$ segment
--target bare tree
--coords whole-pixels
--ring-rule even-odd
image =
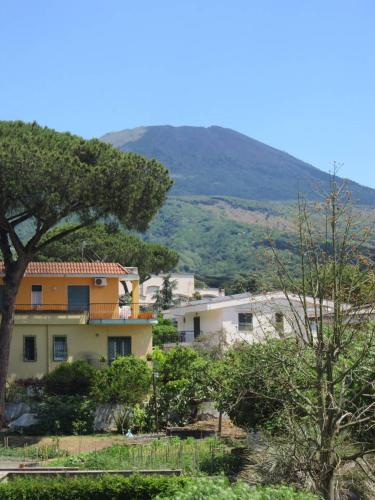
[[[286,432],[283,450],[288,449],[288,459],[294,463],[294,469],[310,479],[314,489],[330,500],[337,498],[338,492],[337,479],[342,466],[358,461],[362,463],[375,449],[371,433],[375,415],[374,376],[375,347],[374,342],[374,325],[372,321],[374,293],[372,265],[365,253],[373,233],[356,216],[344,184],[338,185],[333,174],[330,191],[319,203],[311,204],[300,198],[298,204],[299,278],[292,276],[285,261],[279,256],[277,250],[272,249],[280,284],[290,307],[295,345],[295,361],[300,377],[296,379],[296,372],[284,357],[285,351],[272,351],[274,358],[269,361],[278,363],[283,387],[283,415]],[[366,467],[367,472],[371,475],[371,467]]]

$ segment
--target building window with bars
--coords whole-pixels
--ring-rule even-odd
[[[53,361],[65,361],[67,358],[67,337],[65,336],[54,336],[53,339]]]
[[[284,333],[284,317],[283,313],[280,312],[276,312],[275,315],[275,328],[278,333]]]
[[[239,313],[238,316],[238,330],[246,332],[254,330],[253,329],[253,314],[251,313]]]
[[[34,336],[24,336],[23,339],[23,361],[26,362],[34,362],[37,360],[36,343],[36,337]]]

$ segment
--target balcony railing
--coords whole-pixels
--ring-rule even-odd
[[[158,312],[155,304],[144,304],[134,303],[127,305],[120,305],[117,303],[90,303],[89,319],[93,320],[98,319],[114,319],[118,320],[144,319],[153,319],[157,317]]]
[[[16,313],[34,314],[43,313],[63,313],[74,312],[76,313],[83,312],[83,308],[71,310],[70,311],[67,304],[44,304],[34,305],[30,304],[16,304]]]
[[[156,318],[158,312],[154,304],[141,304],[135,303],[127,305],[121,305],[118,303],[91,303],[88,305],[76,305],[70,306],[67,304],[42,304],[38,305],[24,304],[16,304],[16,314],[54,314],[58,313],[65,314],[86,314],[89,320],[103,320],[108,319],[112,320],[143,319],[151,319]]]

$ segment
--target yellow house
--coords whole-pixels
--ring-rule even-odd
[[[33,377],[40,377],[54,369],[60,362],[84,359],[97,366],[104,361],[110,363],[117,355],[133,354],[140,357],[146,357],[152,351],[152,325],[157,323],[156,315],[149,306],[139,304],[139,278],[136,268],[126,268],[116,263],[77,263],[31,262],[28,267],[17,295],[15,322],[11,344],[9,368],[9,378],[23,379]],[[130,305],[119,305],[120,282],[125,282],[132,290],[132,300]],[[0,262],[0,310],[2,299],[4,268]]]

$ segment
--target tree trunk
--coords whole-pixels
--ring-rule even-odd
[[[219,413],[218,428],[218,436],[220,436],[221,438],[222,432],[222,417],[223,413],[220,409]]]
[[[331,453],[326,451],[322,451],[320,457],[320,465],[318,473],[317,482],[317,489],[321,494],[325,500],[336,500],[335,475],[335,466],[333,462]]]
[[[5,406],[6,384],[8,372],[10,350],[10,346],[14,322],[14,318],[17,294],[20,284],[28,263],[26,260],[19,260],[8,265],[5,271],[3,299],[3,303],[0,327],[0,428],[6,424],[5,413]]]
[[[319,491],[322,495],[325,500],[336,500],[335,482],[334,477],[334,472],[332,471],[327,471],[321,479],[320,484],[319,482],[318,489]]]

